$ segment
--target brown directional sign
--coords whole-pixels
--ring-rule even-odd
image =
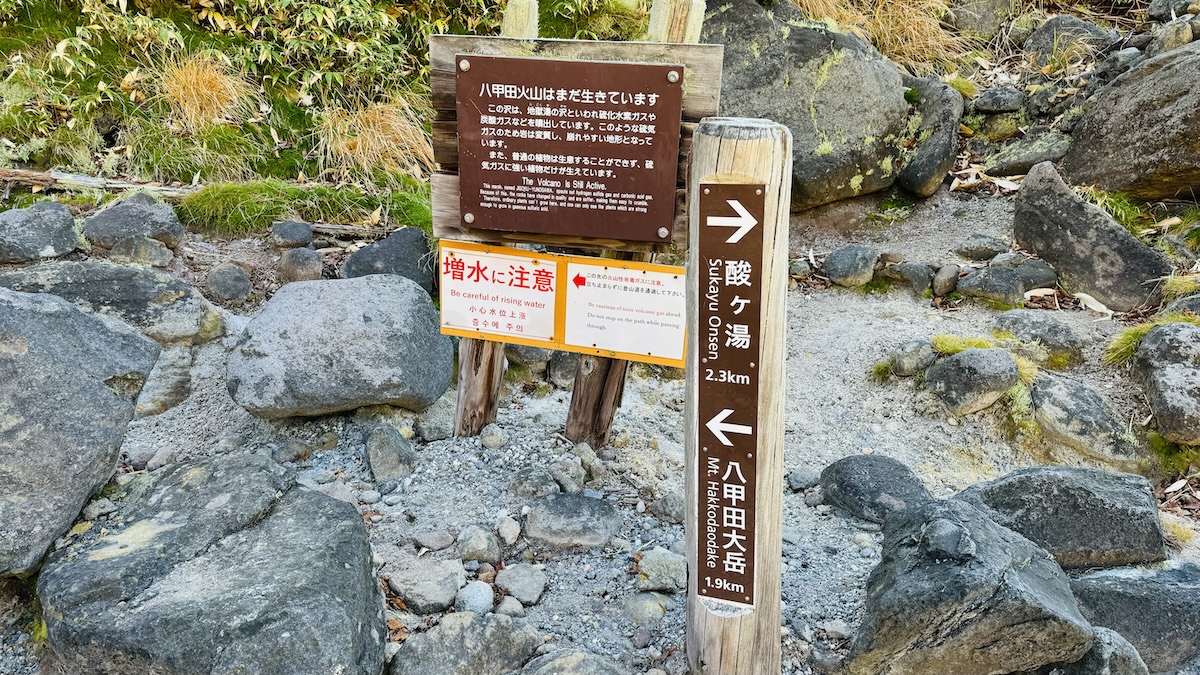
[[[757,444],[763,243],[762,223],[765,209],[764,185],[707,183],[700,186],[699,211],[699,267],[695,272],[699,282],[697,382],[699,456],[698,461],[698,594],[704,596],[753,607],[755,582]]]
[[[684,66],[458,54],[456,58],[456,98],[460,192],[460,217],[464,226],[476,229],[596,237],[634,241],[670,241],[674,215],[684,75]]]

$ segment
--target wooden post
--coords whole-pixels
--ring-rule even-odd
[[[607,445],[611,435],[613,420],[622,400],[629,362],[594,356],[583,356],[579,361],[564,435],[574,442],[585,442],[595,448]],[[646,41],[658,42],[698,43],[706,7],[705,0],[653,0]],[[609,252],[606,256],[649,263],[653,257],[651,253],[620,254]]]
[[[783,421],[788,225],[791,178],[791,135],[785,126],[764,120],[710,118],[701,122],[694,136],[689,186],[688,337],[686,436],[687,543],[689,566],[687,613],[687,653],[692,672],[707,675],[776,675],[780,672],[781,560],[781,501],[783,477]],[[747,535],[746,572],[730,566],[729,532]],[[738,318],[748,322],[748,343],[735,342]],[[741,284],[735,277],[742,260],[750,262],[754,272]],[[745,481],[729,469],[737,462],[745,464]],[[736,502],[736,491],[745,487],[744,502]],[[746,517],[746,526],[738,530],[738,513]]]
[[[504,343],[462,338],[459,347],[459,372],[455,419],[455,436],[476,436],[488,424],[496,420],[504,372],[506,368]],[[538,38],[538,0],[509,0],[502,22],[502,35],[507,37]]]

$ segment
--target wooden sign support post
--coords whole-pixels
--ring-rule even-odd
[[[564,435],[573,442],[585,442],[596,449],[608,444],[615,415],[622,401],[629,362],[617,359],[585,355],[579,359]],[[706,6],[705,0],[653,0],[646,42],[699,43]],[[637,252],[631,253],[606,252],[606,257],[643,262],[651,261],[654,254]]]
[[[780,672],[781,558],[781,501],[783,477],[784,390],[788,228],[791,178],[791,135],[785,126],[764,120],[709,118],[700,122],[693,139],[689,202],[688,337],[686,432],[687,545],[689,552],[687,619],[687,653],[692,672],[708,675],[776,675]]]
[[[505,347],[503,343],[461,337],[459,344],[459,371],[454,432],[456,436],[477,436],[486,424],[495,422],[506,365]],[[538,38],[538,0],[510,0],[503,17],[502,34],[507,37]]]

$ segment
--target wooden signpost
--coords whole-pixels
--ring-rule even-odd
[[[692,671],[709,675],[775,675],[780,672],[781,499],[783,476],[783,414],[787,271],[787,240],[791,177],[791,134],[785,126],[762,120],[716,118],[702,121],[694,137],[691,172],[686,445],[687,533],[689,562],[687,649]]]

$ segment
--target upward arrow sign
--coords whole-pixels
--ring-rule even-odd
[[[740,241],[758,222],[751,214],[738,200],[728,199],[727,204],[739,215],[735,216],[708,216],[706,225],[712,227],[734,227],[738,228],[725,242],[733,245]]]

